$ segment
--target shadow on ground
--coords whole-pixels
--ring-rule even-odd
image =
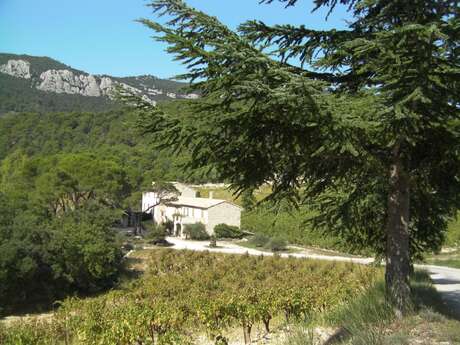
[[[416,308],[428,307],[441,314],[449,318],[460,320],[460,279],[455,276],[442,274],[435,269],[429,269],[427,272],[421,271],[415,273],[412,280],[412,287]]]

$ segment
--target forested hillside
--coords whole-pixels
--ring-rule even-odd
[[[153,149],[148,136],[142,136],[137,129],[137,115],[131,111],[124,109],[114,92],[120,85],[152,103],[188,97],[177,93],[184,84],[151,76],[116,78],[105,76],[92,76],[50,58],[0,53],[0,315],[51,308],[54,302],[69,295],[84,295],[96,293],[111,287],[118,281],[122,255],[121,242],[112,226],[123,216],[139,210],[142,192],[156,179],[184,180],[194,182],[206,181],[211,177],[188,176],[180,166],[188,154],[172,155]],[[179,101],[160,105],[175,112]]]
[[[160,152],[152,148],[151,138],[142,136],[136,127],[137,116],[133,113],[126,110],[113,110],[108,112],[98,113],[81,112],[55,113],[31,113],[11,114],[0,118],[0,160],[4,159],[14,152],[20,152],[27,156],[45,156],[55,154],[86,152],[114,160],[124,168],[140,188],[141,181],[148,183],[155,179],[178,180],[191,182],[212,181],[212,176],[203,176],[198,172],[191,176],[179,167],[185,160],[185,154],[175,156]],[[172,107],[172,105],[164,105],[164,107]]]

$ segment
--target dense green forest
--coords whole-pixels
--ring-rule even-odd
[[[98,113],[93,112],[29,113],[9,114],[0,118],[0,306],[0,314],[23,309],[27,305],[48,305],[52,302],[69,294],[89,294],[111,286],[117,281],[121,262],[121,245],[112,227],[125,211],[140,209],[141,191],[147,189],[152,181],[159,179],[199,182],[213,180],[211,175],[187,175],[181,166],[187,159],[186,154],[176,156],[152,149],[150,137],[141,135],[137,127],[137,114],[126,110],[114,110]],[[176,104],[164,104],[165,108],[174,109]]]
[[[111,227],[121,215],[118,206],[129,193],[129,183],[123,170],[112,161],[98,158],[89,154],[62,154],[31,158],[19,152],[15,152],[2,161],[0,168],[0,314],[33,306],[36,310],[41,305],[48,306],[57,299],[72,293],[85,294],[99,291],[111,286],[117,280],[121,262],[121,248]]]
[[[151,143],[153,137],[143,136],[137,128],[137,114],[126,110],[116,110],[102,113],[77,112],[65,113],[32,113],[10,114],[0,119],[0,161],[15,151],[20,151],[28,156],[39,156],[62,153],[90,152],[98,156],[111,159],[123,167],[129,176],[134,187],[138,188],[145,182],[149,183],[154,179],[175,180],[190,182],[206,182],[214,178],[208,174],[204,175],[199,172],[191,175],[187,173],[179,166],[186,161],[186,154],[175,156],[153,149]],[[175,107],[173,102],[162,106],[171,108]]]

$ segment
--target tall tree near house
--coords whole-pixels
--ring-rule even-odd
[[[346,5],[353,19],[346,30],[312,30],[303,26],[283,25],[269,26],[259,21],[247,21],[234,32],[214,18],[189,7],[182,0],[155,0],[150,5],[155,11],[170,18],[163,24],[145,19],[140,21],[160,34],[158,39],[168,44],[168,50],[187,65],[189,71],[181,77],[193,81],[192,87],[200,91],[204,98],[190,103],[190,115],[177,117],[140,103],[141,121],[147,132],[155,133],[159,146],[192,150],[189,168],[211,167],[239,191],[251,190],[269,181],[274,186],[270,199],[276,200],[287,199],[296,204],[306,204],[315,206],[317,216],[309,220],[316,228],[341,234],[356,246],[371,246],[386,259],[386,288],[388,300],[393,304],[398,315],[403,315],[410,303],[409,271],[412,259],[424,251],[437,249],[441,245],[448,219],[456,214],[460,200],[459,160],[460,98],[460,37],[459,0],[315,0],[316,8],[327,7],[332,12],[336,6]],[[279,0],[294,7],[298,0]],[[269,4],[275,0],[261,0]]]
[[[155,223],[154,214],[154,208],[161,204],[166,203],[177,200],[180,194],[179,190],[175,187],[173,183],[160,181],[152,182],[152,188],[149,190],[154,193],[155,193],[156,197],[155,204],[150,206],[145,212],[151,211],[153,220]]]
[[[54,215],[62,214],[70,210],[75,210],[83,206],[90,201],[95,201],[112,208],[121,208],[122,201],[128,196],[130,187],[128,183],[125,171],[116,163],[110,160],[101,159],[89,154],[79,153],[77,154],[65,154],[53,156],[38,161],[37,167],[40,166],[41,173],[37,178],[35,182],[37,202],[48,205]]]

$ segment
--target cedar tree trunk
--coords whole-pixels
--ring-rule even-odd
[[[386,272],[385,276],[387,300],[392,304],[398,317],[402,317],[407,311],[410,304],[410,286],[409,282],[410,270],[409,235],[409,221],[410,189],[408,179],[398,152],[395,152],[390,170],[390,188],[388,198],[388,215],[386,233]]]

